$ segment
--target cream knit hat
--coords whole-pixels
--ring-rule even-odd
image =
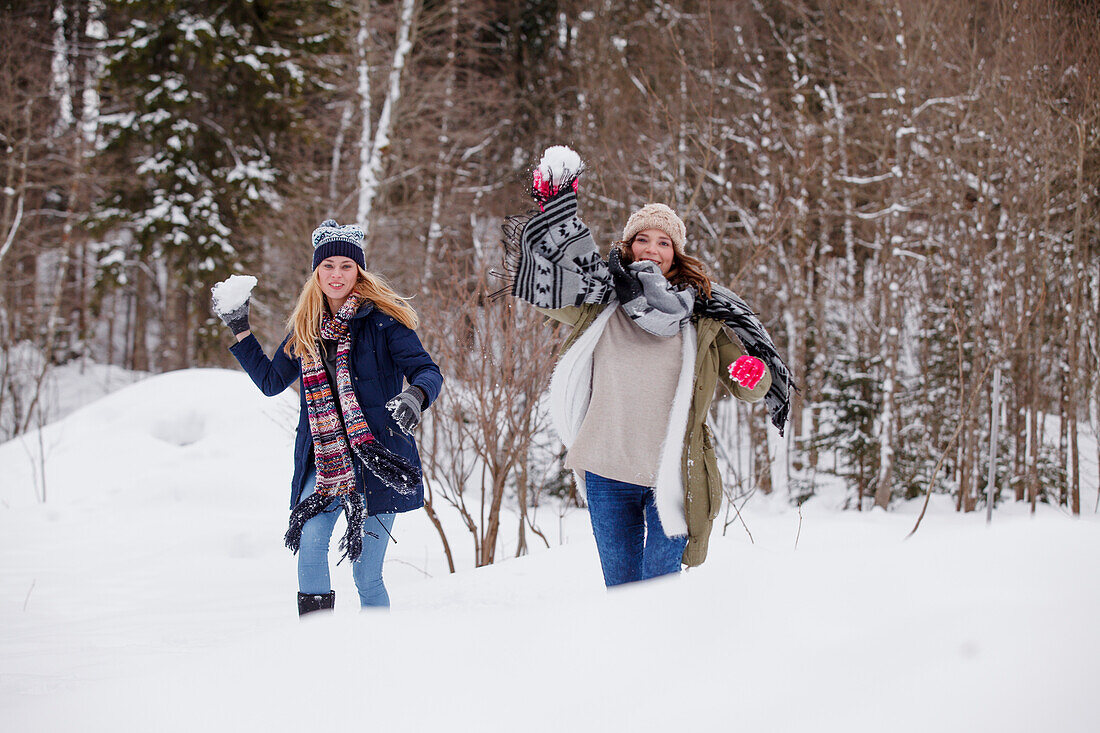
[[[658,229],[666,233],[670,238],[676,250],[682,253],[686,238],[686,228],[684,223],[674,211],[666,205],[661,203],[649,203],[632,214],[623,230],[622,241],[629,243],[638,232],[648,229]]]

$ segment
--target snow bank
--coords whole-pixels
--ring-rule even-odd
[[[268,441],[289,451],[295,421],[287,422],[288,411],[297,417],[297,398],[290,390],[274,401],[264,397],[244,374],[225,370],[194,369],[166,373],[132,384],[49,425],[0,446],[0,465],[5,466],[0,487],[0,500],[7,508],[35,503],[35,494],[40,496],[44,463],[47,500],[66,505],[75,502],[95,501],[95,493],[123,494],[127,499],[142,500],[159,495],[165,486],[193,483],[195,478],[217,470],[224,461],[235,456],[242,462],[252,460],[248,446]]]
[[[222,370],[187,370],[154,377],[114,393],[46,428],[48,501],[34,502],[34,475],[20,440],[0,445],[0,697],[5,729],[42,731],[378,729],[400,731],[574,731],[699,729],[778,731],[1094,731],[1093,691],[1100,679],[1100,630],[1093,620],[1100,593],[1081,561],[1100,554],[1100,524],[1094,514],[1075,521],[1046,506],[1034,518],[1012,508],[998,511],[990,528],[979,515],[957,515],[939,501],[911,540],[912,512],[841,512],[814,498],[797,513],[778,500],[752,501],[741,511],[752,537],[738,524],[715,531],[707,564],[675,578],[606,593],[585,514],[568,512],[551,534],[554,548],[473,571],[465,529],[443,514],[462,572],[447,575],[438,536],[422,511],[398,517],[385,569],[393,610],[359,614],[348,566],[333,568],[336,614],[298,621],[295,610],[295,559],[280,543],[286,520],[296,396],[263,397],[243,374]]]

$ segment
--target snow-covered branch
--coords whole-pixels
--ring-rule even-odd
[[[5,256],[10,249],[14,241],[23,217],[24,203],[24,197],[21,193],[18,198],[15,215],[7,236],[3,245],[0,249],[0,263],[2,263]]]

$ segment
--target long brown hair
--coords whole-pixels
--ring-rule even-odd
[[[674,254],[671,267],[665,278],[674,286],[690,286],[707,298],[711,297],[711,282],[707,274],[706,267],[700,260],[684,253],[679,248],[673,247]],[[613,244],[621,253],[624,265],[634,261],[632,245],[637,235],[630,242],[618,241]]]
[[[318,341],[320,334],[321,319],[326,307],[325,297],[320,285],[318,270],[314,270],[303,286],[294,309],[287,321],[287,328],[291,334],[284,350],[289,357],[298,358],[308,355],[314,360],[319,359]],[[382,277],[359,267],[357,281],[352,292],[371,302],[380,310],[414,331],[418,325],[418,316],[412,307],[388,285]]]

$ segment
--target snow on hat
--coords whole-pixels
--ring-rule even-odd
[[[334,219],[327,219],[312,233],[313,257],[313,269],[316,269],[323,260],[335,256],[343,256],[354,260],[361,268],[365,269],[365,257],[363,246],[365,234],[362,228],[354,224],[341,226]]]
[[[666,233],[670,238],[676,250],[682,252],[686,238],[686,228],[684,223],[674,211],[665,204],[657,203],[650,203],[635,211],[629,218],[622,235],[622,241],[629,243],[636,234],[647,229],[657,229]]]

